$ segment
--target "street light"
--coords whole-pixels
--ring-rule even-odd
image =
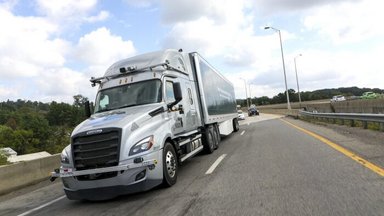
[[[283,68],[285,84],[286,91],[287,103],[287,107],[290,111],[291,109],[291,107],[289,98],[289,94],[287,86],[286,72],[285,67],[284,57],[283,50],[281,35],[281,34],[280,30],[269,26],[268,26],[263,29],[273,29],[273,30],[278,32],[279,34],[280,44],[282,59]]]
[[[248,84],[249,90],[249,92],[250,96],[249,94],[250,101],[251,106],[253,104],[252,101],[251,87],[251,84]]]
[[[246,99],[247,105],[247,109],[249,109],[249,105],[248,98],[247,89],[246,80],[242,78],[239,79],[242,79],[244,82],[245,87]]]
[[[299,106],[301,110],[301,98],[299,86],[298,76],[297,71],[296,58],[300,57],[301,55],[302,57],[302,54],[298,54],[298,55],[294,57],[294,63],[295,67],[296,79],[298,92],[299,100]]]

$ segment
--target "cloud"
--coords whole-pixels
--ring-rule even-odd
[[[197,51],[201,52],[207,56],[213,56],[233,51],[240,51],[239,44],[246,38],[248,42],[252,39],[253,34],[252,13],[245,13],[247,6],[244,1],[225,1],[221,4],[213,4],[216,2],[211,0],[206,1],[201,0],[191,3],[183,3],[186,1],[181,1],[175,5],[173,1],[163,1],[164,11],[163,18],[168,23],[173,23],[170,31],[163,41],[163,47],[183,48],[185,50]],[[232,52],[231,56],[227,56],[229,61],[238,62],[243,60]],[[176,11],[173,8],[178,7]]]
[[[39,87],[35,91],[35,95],[40,95],[40,100],[47,101],[56,100],[69,102],[69,103],[73,101],[72,96],[78,94],[82,94],[87,96],[92,95],[93,91],[89,83],[89,77],[86,77],[83,73],[73,70],[69,68],[61,67],[63,68],[57,68],[47,69],[42,73],[40,74],[40,78],[34,80],[34,84]]]
[[[37,75],[40,67],[45,67],[62,66],[65,62],[65,56],[69,49],[69,43],[59,38],[52,38],[52,36],[57,30],[58,26],[42,18],[34,17],[25,17],[15,16],[10,12],[0,8],[0,25],[1,27],[8,30],[2,32],[0,35],[0,73],[2,77],[13,77],[24,76],[28,77]]]
[[[194,5],[181,2],[174,4],[166,0],[162,2],[164,8],[162,18],[165,23],[171,26],[170,31],[163,41],[163,47],[182,48],[187,51],[198,51],[204,56],[217,62],[226,64],[226,68],[230,73],[225,74],[235,84],[237,97],[245,97],[244,84],[240,77],[244,78],[254,86],[256,96],[273,96],[285,90],[284,78],[282,69],[280,48],[277,34],[272,31],[268,34],[259,35],[262,29],[255,29],[255,25],[260,17],[255,17],[255,11],[266,13],[275,13],[279,11],[291,12],[301,10],[302,12],[296,17],[299,25],[302,20],[303,27],[300,32],[294,34],[285,30],[291,28],[287,26],[281,30],[284,49],[288,88],[297,89],[293,62],[293,58],[299,53],[305,54],[298,61],[299,78],[302,82],[301,87],[311,90],[324,88],[357,85],[374,87],[372,78],[362,75],[361,71],[374,77],[379,73],[380,60],[372,56],[383,56],[376,48],[364,46],[367,39],[381,40],[384,30],[374,26],[381,26],[378,22],[382,16],[377,3],[371,0],[348,0],[335,2],[330,0],[316,1],[300,1],[296,0],[288,1],[279,0],[269,1],[260,0],[255,2],[243,1],[236,2],[236,6],[224,0],[221,4],[215,4],[211,1],[197,1]],[[340,45],[355,43],[355,47],[361,46],[361,49],[345,49]],[[384,43],[371,42],[376,45]],[[299,51],[297,47],[303,47]]]
[[[303,23],[306,29],[310,31],[316,31],[324,38],[328,38],[335,44],[354,43],[374,37],[382,37],[384,34],[383,28],[377,27],[381,25],[380,21],[384,18],[382,13],[382,9],[378,6],[376,1],[370,0],[363,1],[360,1],[356,3],[347,2],[334,5],[325,5],[325,6],[312,9],[309,13],[310,15],[305,18]]]
[[[88,64],[93,65],[108,65],[120,59],[129,57],[136,53],[134,46],[132,41],[123,41],[122,37],[111,34],[110,30],[104,27],[98,29],[87,34],[80,38],[76,48],[76,56],[83,61]]]
[[[360,1],[362,0],[340,0],[336,1],[332,0],[304,0],[306,1],[300,0],[255,0],[253,3],[255,7],[257,7],[259,11],[263,14],[278,14],[283,12],[284,13],[295,13],[300,10],[301,11],[326,5],[333,5],[345,2],[350,2],[355,3]]]
[[[281,68],[280,47],[278,41],[278,36],[273,32],[267,35],[258,35],[257,32],[265,30],[254,28],[254,6],[247,1],[225,1],[221,4],[217,4],[213,1],[198,1],[196,5],[192,6],[185,6],[179,9],[177,13],[162,14],[169,23],[175,22],[163,42],[163,47],[182,48],[187,51],[196,51],[201,53],[205,57],[212,59],[219,59],[218,63],[224,63],[227,67],[221,72],[230,78],[236,89],[236,96],[245,98],[244,81],[239,78],[244,78],[251,84],[259,84],[253,89],[260,89],[270,94],[271,90],[267,90],[268,86],[275,89],[283,89],[284,82],[280,82],[282,77]],[[291,40],[297,36],[282,30],[283,40]],[[278,71],[278,75],[271,76],[271,71]],[[260,82],[255,82],[252,80],[261,77]],[[176,5],[168,6],[170,11]],[[185,18],[180,14],[186,14]],[[165,8],[164,13],[168,12]],[[224,70],[228,70],[227,74]],[[278,77],[278,79],[271,79]]]
[[[72,31],[75,29],[79,31],[82,24],[87,23],[93,23],[103,21],[109,18],[110,14],[108,11],[104,10],[99,11],[98,13],[94,14],[98,1],[96,0],[80,0],[82,1],[74,0],[64,0],[66,1],[58,0],[37,0],[36,9],[43,17],[60,26],[61,32]]]
[[[19,94],[17,90],[18,89],[12,89],[7,86],[4,86],[0,85],[0,101],[6,101],[8,99],[17,97]]]
[[[153,0],[122,0],[126,3],[131,6],[139,8],[147,8],[153,5],[157,1]]]
[[[123,40],[122,37],[114,35],[106,28],[100,28],[82,36],[77,43],[73,43],[59,37],[63,27],[55,20],[51,20],[50,17],[18,16],[9,11],[9,7],[0,7],[0,26],[7,30],[0,33],[0,100],[20,98],[22,99],[43,101],[48,102],[53,100],[69,102],[73,101],[72,96],[79,93],[93,99],[95,93],[95,89],[91,88],[89,81],[90,76],[101,76],[104,72],[114,61],[131,56],[136,52],[132,41]],[[98,15],[87,20],[88,22],[99,21],[106,18],[109,14],[105,11],[100,11]],[[81,7],[77,10],[87,11],[91,4],[86,7]],[[81,68],[81,61],[85,62],[87,67]],[[60,4],[57,8],[53,8],[52,11],[59,10]],[[64,10],[63,14],[68,13]],[[55,5],[49,5],[55,7]]]
[[[165,23],[169,24],[189,21],[196,20],[202,17],[206,17],[211,18],[216,12],[219,9],[218,4],[214,5],[212,0],[194,0],[196,1],[182,0],[175,1],[169,0],[162,0],[161,3],[163,7],[163,14],[162,18]]]
[[[83,16],[86,14],[96,6],[97,2],[97,0],[80,0],[82,1],[74,0],[68,0],[64,1],[60,0],[37,0],[37,5],[40,12],[49,17],[59,19],[75,17]]]
[[[105,10],[101,11],[100,11],[98,15],[94,16],[87,17],[83,18],[85,19],[85,21],[92,23],[106,20],[110,15],[108,11],[103,11]]]

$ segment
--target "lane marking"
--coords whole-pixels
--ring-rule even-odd
[[[205,174],[208,175],[206,174],[211,174],[216,168],[220,163],[226,156],[228,154],[224,154],[220,156],[211,166],[206,172]]]
[[[56,199],[44,204],[40,206],[35,208],[23,213],[18,215],[19,216],[25,216],[39,210],[52,204],[66,197],[65,195],[63,196],[62,196]]]
[[[246,132],[244,131],[242,131],[241,134],[241,136]]]
[[[356,154],[325,138],[312,132],[300,127],[293,124],[285,120],[281,119],[280,120],[293,127],[317,139],[333,148],[338,151],[357,162],[367,168],[381,176],[384,177],[384,169],[379,166],[372,163],[360,157]]]

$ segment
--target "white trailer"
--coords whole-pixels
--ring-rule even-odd
[[[91,115],[89,102],[86,109],[90,117],[75,128],[71,136],[71,143],[61,153],[61,167],[53,172],[51,179],[61,177],[67,198],[77,200],[99,200],[108,199],[124,194],[148,190],[160,184],[171,186],[176,183],[179,166],[182,162],[203,150],[209,154],[219,147],[220,135],[227,135],[240,129],[237,119],[236,103],[233,85],[197,53],[186,53],[174,50],[166,50],[141,55],[119,61],[114,64],[108,69],[103,77],[90,79],[92,85],[99,87],[95,102],[94,110]]]

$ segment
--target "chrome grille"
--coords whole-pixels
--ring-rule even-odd
[[[74,165],[77,170],[83,170],[99,168],[109,167],[118,165],[119,161],[120,144],[121,136],[121,130],[116,128],[104,128],[100,133],[88,135],[86,132],[75,135],[72,139],[72,152],[74,161]]]

